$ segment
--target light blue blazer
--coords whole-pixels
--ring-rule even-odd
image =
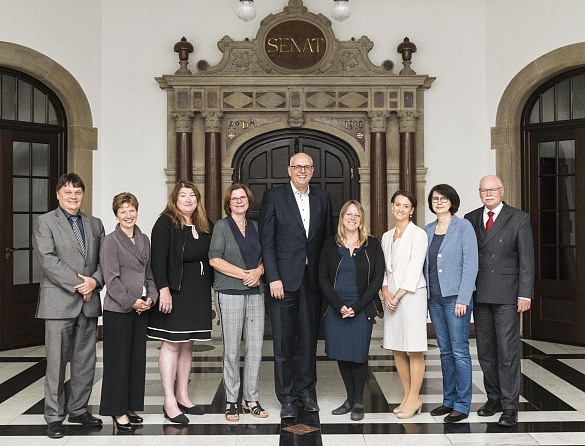
[[[473,227],[469,221],[453,215],[445,236],[440,247],[437,259],[438,275],[442,296],[457,296],[457,303],[472,307],[472,295],[475,288],[476,277],[478,272],[478,258],[477,239]],[[428,237],[428,244],[431,245],[435,232],[437,220],[424,227]],[[424,271],[425,278],[429,284],[428,271],[429,258],[427,249]]]

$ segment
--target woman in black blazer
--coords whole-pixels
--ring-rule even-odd
[[[104,301],[103,322],[103,376],[100,409],[99,414],[112,416],[115,426],[122,431],[133,431],[133,424],[140,424],[143,420],[135,411],[144,409],[147,315],[143,313],[149,310],[157,300],[158,296],[150,266],[150,245],[148,237],[142,233],[136,224],[138,213],[138,201],[133,194],[125,192],[115,196],[113,200],[113,211],[118,221],[115,230],[103,238],[100,251],[100,263],[107,291]]]
[[[351,411],[351,420],[358,421],[364,418],[363,394],[368,371],[368,356],[374,318],[382,309],[379,293],[383,280],[385,267],[383,254],[380,243],[376,238],[369,236],[363,217],[365,212],[359,202],[352,200],[345,203],[340,212],[337,234],[326,240],[321,253],[319,264],[319,281],[322,293],[329,305],[325,315],[325,354],[332,359],[336,359],[346,388],[347,398],[343,405],[332,411],[332,415],[342,415]]]

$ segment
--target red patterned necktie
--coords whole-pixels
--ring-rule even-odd
[[[486,223],[486,234],[490,230],[494,222],[493,218],[494,212],[492,211],[488,211],[488,219]]]

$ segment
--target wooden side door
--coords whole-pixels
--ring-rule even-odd
[[[0,129],[0,228],[0,261],[2,265],[0,275],[0,309],[0,349],[14,348],[44,343],[44,321],[35,318],[35,314],[41,271],[32,250],[31,240],[33,224],[36,217],[56,207],[57,203],[54,188],[58,175],[58,135],[51,132],[31,132],[18,130]]]
[[[528,136],[529,158],[528,190],[529,210],[534,237],[535,255],[535,297],[533,307],[524,321],[524,334],[531,338],[568,343],[585,344],[585,291],[584,286],[585,252],[585,201],[582,196],[585,191],[585,128],[576,126],[561,129],[531,130]]]

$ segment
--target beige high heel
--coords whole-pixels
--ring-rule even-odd
[[[422,404],[423,404],[421,400],[419,400],[419,404],[417,406],[413,411],[409,412],[400,412],[396,414],[397,418],[402,419],[406,419],[413,418],[415,414],[420,414],[422,410]]]
[[[396,414],[400,413],[402,409],[402,404],[400,404],[400,405],[393,409],[393,413]]]

